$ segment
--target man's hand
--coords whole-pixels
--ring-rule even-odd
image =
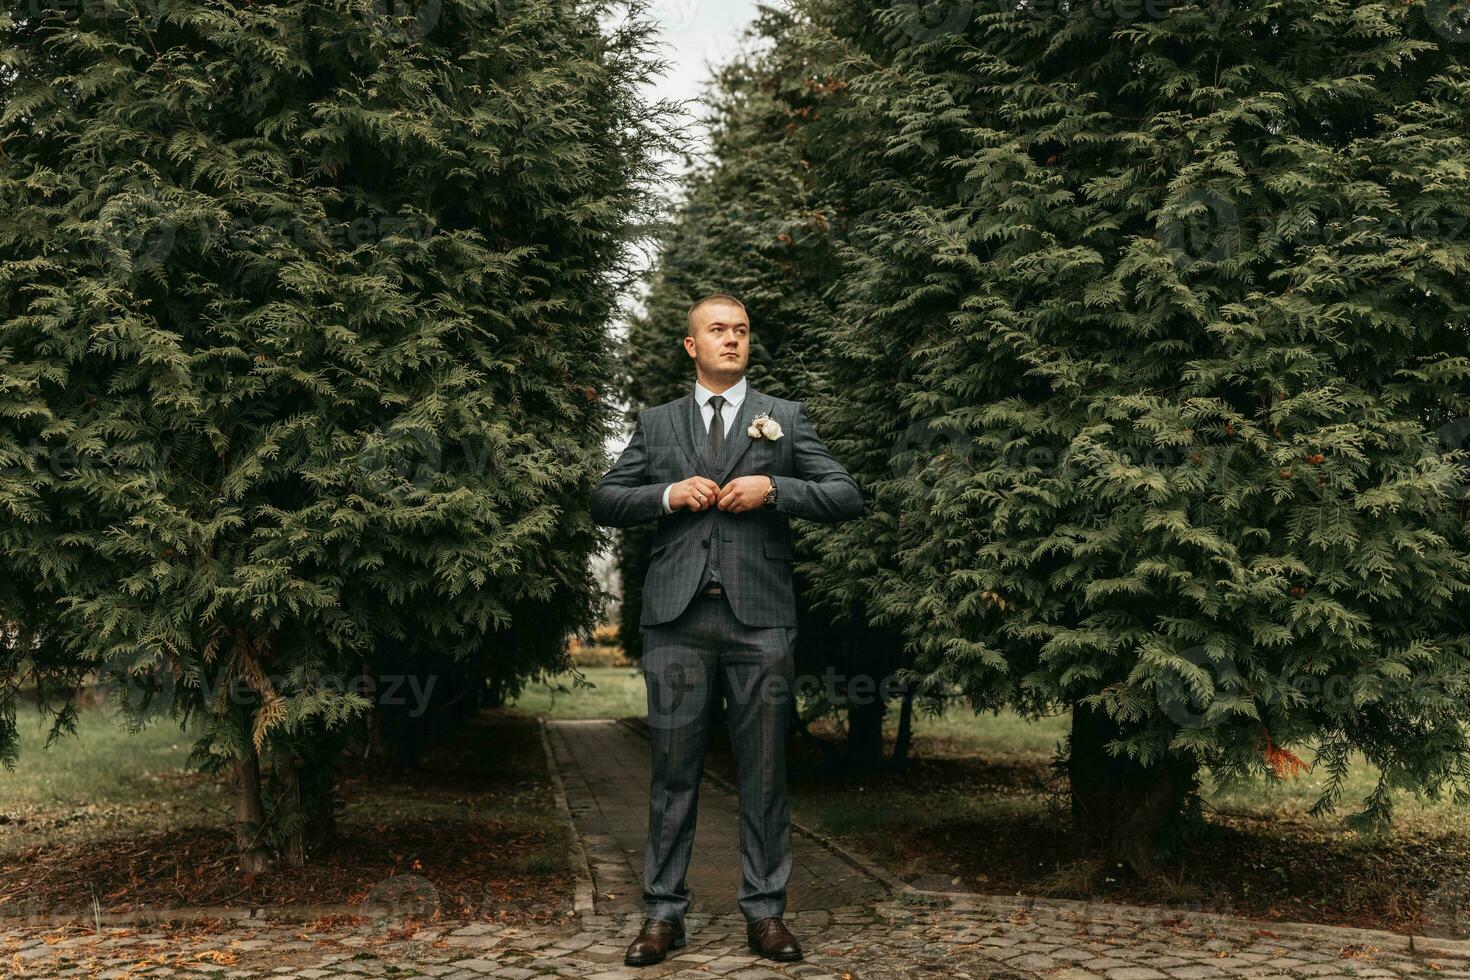
[[[721,491],[715,482],[705,477],[696,475],[674,485],[669,492],[669,507],[676,511],[682,508],[686,508],[692,511],[702,511],[717,502]]]
[[[736,513],[759,508],[763,505],[765,497],[772,484],[772,480],[766,475],[743,476],[732,480],[719,490],[718,505],[720,510]]]

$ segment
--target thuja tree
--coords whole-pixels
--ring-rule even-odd
[[[566,634],[595,622],[601,598],[587,567],[598,537],[585,505],[601,466],[611,355],[606,325],[627,277],[626,246],[644,219],[644,184],[663,139],[662,111],[638,94],[656,64],[641,9],[554,0],[457,0],[401,6],[344,0],[246,4],[67,4],[4,18],[0,123],[0,448],[5,464],[0,542],[8,572],[26,585],[20,609],[48,626],[47,658],[92,669],[112,682],[137,716],[164,711],[203,722],[199,754],[235,772],[243,867],[265,867],[273,844],[298,863],[314,808],[328,807],[333,744],[390,686],[411,697],[404,677],[383,677],[384,646],[411,651],[393,669],[428,687],[416,649],[466,665],[462,676],[520,678],[564,667]]]
[[[624,362],[629,403],[638,408],[679,397],[692,385],[692,363],[682,346],[688,305],[696,298],[717,291],[733,293],[745,303],[752,321],[750,384],[805,403],[835,453],[844,459],[844,435],[825,419],[838,397],[827,375],[826,336],[835,326],[825,292],[839,277],[830,212],[819,197],[806,156],[806,130],[833,81],[812,58],[817,52],[794,40],[800,21],[788,10],[764,7],[747,37],[748,53],[716,73],[709,90],[709,161],[688,174],[680,202],[661,247],[642,313],[631,322]],[[892,672],[901,665],[900,637],[869,622],[861,596],[844,588],[825,588],[808,576],[802,562],[797,571],[799,605],[798,668],[803,677],[819,682],[803,686],[798,730],[844,769],[867,769],[884,763],[884,691],[897,688]],[[620,553],[623,598],[621,632],[625,647],[636,654],[641,584],[646,572],[649,528],[622,532]],[[827,547],[827,526],[797,526],[800,555],[807,561],[844,566],[844,556]],[[836,713],[845,721],[845,738],[835,743],[817,737],[805,724],[823,713]],[[903,700],[902,717],[911,717],[912,699]],[[898,751],[903,756],[907,726],[902,726]]]
[[[1225,780],[1316,765],[1327,773],[1320,809],[1337,804],[1351,751],[1361,751],[1382,773],[1362,815],[1386,819],[1395,787],[1431,794],[1462,786],[1467,770],[1466,594],[1462,458],[1444,451],[1443,435],[1467,415],[1467,279],[1469,45],[1418,5],[1328,1],[1145,5],[1129,20],[1089,4],[965,4],[925,21],[922,9],[812,0],[809,38],[840,60],[843,90],[810,136],[814,166],[842,211],[848,269],[833,295],[852,330],[832,336],[836,429],[865,440],[849,457],[895,537],[839,526],[830,546],[864,575],[883,613],[898,618],[929,677],[958,683],[981,706],[1010,701],[1032,715],[1069,708],[1074,722],[1065,758],[1078,836],[1146,872],[1193,809],[1201,766]]]

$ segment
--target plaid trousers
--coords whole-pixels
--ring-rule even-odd
[[[737,762],[742,880],[737,901],[748,922],[784,914],[792,860],[786,785],[785,745],[790,718],[797,627],[751,627],[737,620],[726,597],[695,597],[675,621],[642,628],[652,759],[648,838],[645,851],[645,915],[682,924],[694,896],[686,881],[696,827],[698,796],[712,717],[721,694],[726,697],[729,734]]]

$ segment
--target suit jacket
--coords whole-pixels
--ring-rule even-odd
[[[856,482],[819,439],[799,402],[777,398],[748,387],[718,461],[708,459],[707,432],[692,391],[678,399],[640,411],[629,444],[592,492],[591,515],[602,526],[624,527],[657,521],[643,593],[642,627],[676,620],[694,597],[705,568],[711,536],[719,535],[719,576],[735,617],[751,627],[797,627],[792,565],[796,558],[789,526],[790,517],[832,523],[856,519],[863,515],[863,496]],[[770,475],[777,488],[776,506],[729,514],[713,505],[697,513],[684,508],[663,515],[662,497],[665,486],[698,474],[722,486],[739,475]],[[782,427],[781,439],[752,439],[747,432],[751,419],[766,412]]]

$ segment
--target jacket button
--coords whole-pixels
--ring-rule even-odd
[[[702,546],[707,549],[710,545],[710,538],[706,538],[701,541]]]

